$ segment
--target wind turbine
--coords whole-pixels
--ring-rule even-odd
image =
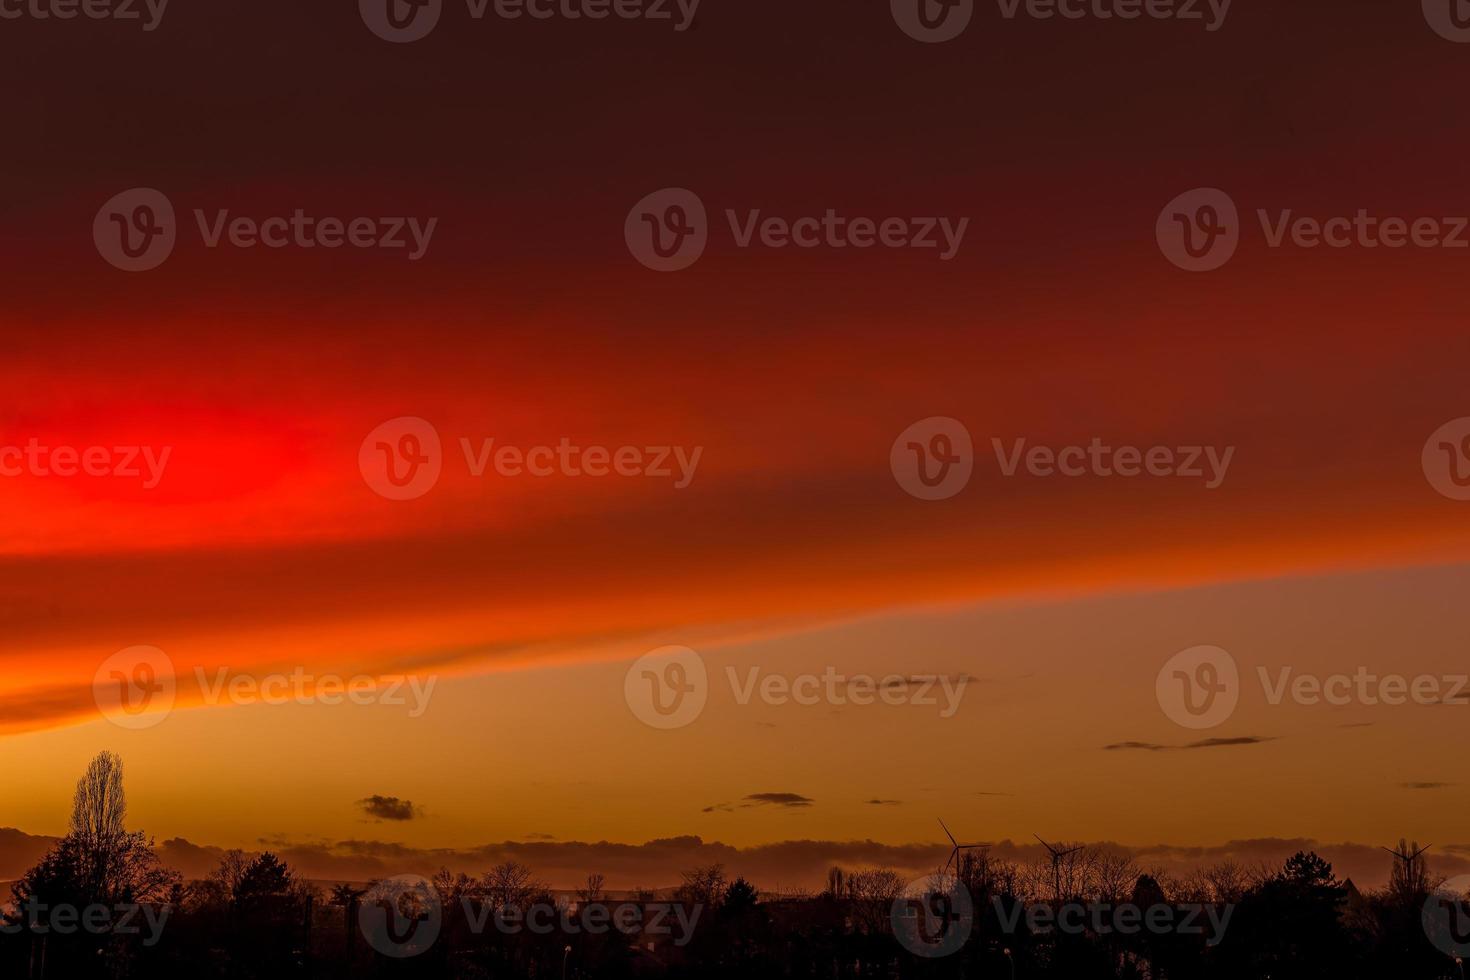
[[[1397,849],[1384,847],[1380,848],[1395,856],[1395,858],[1403,862],[1407,871],[1418,858],[1433,845],[1426,845],[1422,847],[1417,847],[1417,840],[1415,844],[1416,849],[1411,853],[1406,842],[1401,839]]]
[[[1083,849],[1083,845],[1078,845],[1067,849],[1063,849],[1053,845],[1033,834],[1033,835],[1050,854],[1054,880],[1054,893],[1056,902],[1060,902],[1060,874],[1059,869],[1061,860],[1066,857]]]
[[[990,843],[975,843],[962,845],[958,843],[943,821],[939,818],[939,823],[953,846],[950,855],[946,862],[945,869],[947,873],[952,862],[955,868],[955,876],[958,876],[960,868],[959,862],[960,852],[964,850],[975,849],[982,849],[990,847]]]
[[[1411,847],[1402,837],[1396,849],[1380,848],[1392,854],[1402,865],[1399,881],[1391,881],[1391,887],[1401,887],[1405,889],[1416,888],[1419,882],[1424,881],[1424,867],[1419,858],[1433,845],[1418,846],[1417,841]]]

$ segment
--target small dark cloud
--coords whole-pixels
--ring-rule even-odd
[[[1135,750],[1158,751],[1165,750],[1172,747],[1155,743],[1149,743],[1134,741],[1123,742],[1110,744],[1104,747],[1104,751],[1116,751]]]
[[[1227,738],[1211,738],[1180,745],[1172,745],[1135,741],[1125,741],[1104,746],[1104,751],[1147,751],[1151,752],[1200,749],[1259,744],[1275,740],[1275,737],[1249,736]]]
[[[754,806],[771,805],[792,808],[799,808],[810,807],[815,801],[799,794],[788,792],[766,792],[751,794],[745,797],[745,806]]]
[[[785,808],[805,808],[813,805],[813,800],[799,794],[788,792],[766,792],[746,795],[740,803],[736,804],[727,802],[714,804],[703,808],[703,813],[732,812],[737,809],[764,806],[775,806]]]
[[[556,836],[550,834],[538,832],[534,832],[526,835],[526,839],[532,841],[553,841],[557,840]]]
[[[890,806],[899,805],[903,802],[899,800],[883,799],[875,798],[864,801],[865,805],[886,806]]]
[[[1212,738],[1190,743],[1181,747],[1185,749],[1192,749],[1261,744],[1275,740],[1275,737],[1247,736],[1229,738]]]
[[[375,795],[356,801],[355,805],[361,809],[366,815],[379,821],[409,821],[421,815],[421,811],[410,801],[390,796]]]
[[[1010,797],[1015,795],[1013,793],[1003,792],[979,791],[974,794],[978,796],[997,797]]]
[[[1447,782],[1415,781],[1413,782],[1406,782],[1399,784],[1401,788],[1412,790],[1437,790],[1451,787],[1455,784]]]
[[[866,691],[883,690],[907,690],[913,688],[925,688],[934,689],[942,687],[947,684],[951,687],[966,685],[978,679],[968,674],[949,675],[941,674],[915,674],[913,675],[894,675],[883,678],[855,678],[848,681],[847,686],[851,689]]]
[[[957,675],[913,675],[903,678],[889,678],[883,686],[890,689],[924,686],[930,686],[947,681],[951,685],[967,684],[977,679],[967,673]]]
[[[1347,723],[1337,726],[1341,728],[1358,728],[1371,727],[1375,725],[1375,722],[1357,722],[1353,723]]]

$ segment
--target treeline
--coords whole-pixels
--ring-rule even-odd
[[[323,889],[297,877],[275,854],[230,851],[203,881],[186,882],[159,864],[150,839],[126,830],[121,761],[104,752],[79,781],[69,833],[12,887],[10,906],[0,920],[0,977],[22,980],[130,980],[378,977],[521,980],[656,977],[720,980],[724,978],[1044,978],[1066,980],[1464,980],[1458,961],[1426,932],[1424,909],[1438,886],[1418,849],[1401,843],[1387,888],[1362,894],[1314,853],[1298,853],[1279,867],[1220,864],[1180,877],[1145,868],[1125,854],[1094,848],[1058,848],[1056,859],[1030,864],[996,860],[984,849],[957,850],[943,871],[915,881],[889,868],[832,869],[820,894],[767,898],[717,865],[689,870],[674,893],[610,896],[596,873],[572,896],[559,896],[524,865],[508,861],[475,876],[448,872]]]
[[[1442,882],[1431,877],[1419,849],[1400,843],[1386,888],[1365,893],[1335,877],[1331,865],[1313,852],[1299,852],[1278,867],[1227,862],[1179,876],[1141,867],[1131,855],[1083,847],[1059,860],[1025,864],[997,860],[984,851],[959,853],[949,869],[918,890],[921,900],[958,883],[973,914],[960,947],[928,962],[897,947],[892,909],[917,889],[891,869],[831,870],[826,891],[810,904],[841,909],[845,928],[833,947],[839,974],[848,976],[1043,977],[1058,980],[1354,980],[1464,980],[1453,952],[1436,947],[1427,934],[1423,911]]]

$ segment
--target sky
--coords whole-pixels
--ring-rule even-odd
[[[9,117],[13,146],[1,163],[0,446],[137,447],[160,477],[0,476],[0,829],[0,879],[15,875],[65,825],[71,789],[91,755],[110,748],[126,761],[131,819],[193,868],[222,847],[279,847],[328,878],[482,863],[510,842],[550,876],[617,867],[616,884],[665,884],[701,855],[812,885],[833,859],[926,867],[941,817],[969,839],[1111,841],[1158,857],[1274,854],[1312,840],[1371,877],[1370,848],[1408,836],[1437,843],[1445,871],[1470,860],[1456,760],[1457,706],[1270,704],[1257,674],[1463,673],[1470,504],[1437,493],[1420,460],[1427,438],[1467,407],[1464,256],[1453,249],[1270,248],[1254,214],[1451,216],[1465,211],[1455,83],[1470,52],[1436,37],[1413,6],[1236,4],[1219,32],[1177,22],[1009,21],[985,7],[966,36],[938,46],[907,39],[881,5],[706,4],[689,31],[648,23],[470,22],[458,6],[428,39],[390,46],[345,14],[273,2],[172,10],[152,33],[107,23],[7,22],[23,44],[0,78],[37,91]],[[267,215],[436,217],[423,258],[382,250],[208,248],[192,214]],[[740,248],[723,214],[818,215],[968,217],[960,251]],[[1224,478],[1007,475],[993,443],[1059,446],[1234,447]],[[739,703],[727,670],[963,681],[959,706]],[[196,678],[407,675],[432,689],[425,705],[209,704]],[[1166,202],[1193,187],[1225,187],[1245,217],[1239,252],[1215,273],[1181,272],[1161,254],[1154,223]],[[712,215],[711,244],[692,269],[657,274],[630,256],[623,225],[633,203],[665,186],[694,189]],[[125,274],[102,261],[88,229],[113,194],[144,185],[166,192],[180,218],[176,251],[155,271]],[[487,439],[500,446],[679,448],[690,477],[472,474]],[[1203,733],[1174,724],[1155,695],[1156,675],[1177,652],[1208,643],[1230,652],[1245,679],[1235,714]],[[179,674],[176,708],[152,727],[131,731],[100,717],[92,679],[107,658],[143,644],[164,651]],[[933,416],[959,419],[974,440],[974,475],[953,498],[925,502],[904,491],[889,462],[898,434]],[[705,711],[674,731],[645,725],[624,695],[630,663],[669,644],[695,649],[711,677]],[[442,476],[422,497],[386,500],[363,471],[379,425],[422,418],[441,439]],[[113,82],[101,88],[63,68],[80,56]],[[249,71],[225,50],[258,51]]]

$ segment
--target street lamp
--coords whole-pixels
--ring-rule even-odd
[[[567,961],[572,948],[569,944],[564,947],[564,954],[561,974],[562,976],[562,980],[566,980]]]
[[[1015,965],[1011,950],[1007,946],[1001,950],[1007,959],[1010,971],[1010,980],[1015,980]]]

